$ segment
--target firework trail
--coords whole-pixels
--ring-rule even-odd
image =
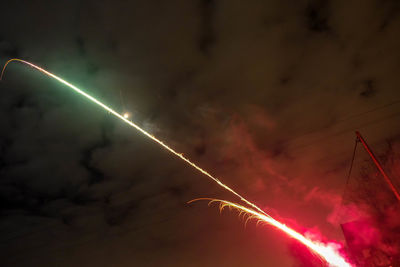
[[[311,249],[312,252],[317,255],[328,263],[332,266],[349,267],[353,266],[349,263],[337,252],[335,247],[319,242],[310,240],[303,235],[295,231],[284,224],[270,217],[246,207],[229,201],[217,199],[209,198],[199,198],[190,201],[187,203],[191,203],[196,201],[205,200],[209,201],[209,205],[215,202],[220,203],[220,212],[226,207],[235,209],[239,211],[239,215],[244,214],[248,215],[246,222],[251,219],[258,219],[257,223],[264,222],[273,226],[281,230],[287,234],[291,237],[299,241],[306,246]]]
[[[158,144],[173,154],[181,159],[201,173],[210,178],[220,186],[233,194],[254,209],[250,209],[240,205],[223,200],[212,200],[214,201],[218,201],[225,206],[230,206],[247,213],[275,226],[286,233],[290,236],[298,240],[318,254],[328,262],[336,262],[331,260],[332,254],[334,254],[346,264],[337,264],[333,266],[345,266],[343,267],[351,266],[337,253],[332,249],[321,247],[312,241],[277,221],[256,205],[246,199],[231,188],[223,183],[217,178],[213,176],[205,170],[198,166],[180,153],[177,152],[157,138],[143,129],[133,122],[127,119],[124,115],[119,113],[83,91],[75,86],[66,81],[54,74],[30,62],[20,59],[15,58],[7,61],[2,70],[0,77],[0,81],[2,80],[6,68],[9,63],[14,61],[23,63],[58,81],[67,86],[73,90],[91,101],[121,120]],[[341,261],[335,261],[339,263]]]
[[[2,80],[5,70],[7,66],[10,62],[15,61],[23,63],[30,66],[35,69],[60,82],[72,89],[76,92],[82,95],[94,103],[100,106],[104,109],[140,132],[160,145],[165,149],[172,153],[190,165],[203,174],[215,181],[219,185],[225,189],[232,193],[238,197],[244,202],[265,215],[270,216],[260,208],[243,197],[238,193],[223,183],[217,178],[213,176],[209,173],[191,161],[182,154],[177,152],[173,149],[143,129],[133,122],[126,118],[125,114],[120,114],[98,100],[66,81],[42,68],[27,61],[19,59],[11,59],[6,62],[3,68],[0,78],[0,82]]]

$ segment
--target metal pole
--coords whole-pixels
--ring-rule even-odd
[[[361,142],[368,153],[371,157],[375,164],[376,165],[383,176],[388,185],[395,195],[398,201],[399,200],[400,202],[400,195],[390,179],[377,159],[361,135],[357,130],[356,133],[355,131],[357,137]]]

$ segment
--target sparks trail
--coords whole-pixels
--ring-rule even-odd
[[[10,62],[15,61],[23,63],[62,83],[99,106],[121,120],[158,144],[194,168],[198,171],[211,179],[224,189],[230,192],[239,198],[245,203],[254,209],[252,209],[230,202],[224,200],[208,199],[214,202],[219,202],[222,204],[222,208],[226,206],[232,207],[262,221],[270,224],[281,230],[302,243],[316,253],[333,266],[340,266],[347,267],[351,266],[332,248],[310,240],[304,236],[289,228],[285,225],[277,221],[256,205],[246,199],[228,186],[223,183],[217,178],[212,175],[173,149],[143,129],[133,122],[127,119],[124,114],[120,114],[101,102],[70,83],[40,67],[24,60],[18,59],[10,59],[5,64],[1,72],[0,81],[2,80],[6,67]]]
[[[215,202],[220,204],[220,212],[226,207],[233,208],[239,211],[239,214],[243,214],[250,215],[246,221],[250,219],[256,219],[260,222],[264,222],[273,226],[284,232],[291,237],[297,240],[309,248],[313,253],[318,255],[322,259],[324,260],[332,266],[343,267],[352,267],[352,265],[345,260],[340,254],[337,250],[334,245],[325,244],[321,242],[311,240],[280,222],[269,216],[265,216],[265,215],[256,211],[246,207],[229,201],[217,199],[209,198],[200,198],[189,201],[188,204],[196,201],[205,200],[209,201],[209,205]]]
[[[130,126],[134,128],[150,139],[162,146],[162,147],[181,159],[194,168],[217,183],[221,187],[230,192],[236,196],[242,201],[266,216],[271,217],[267,213],[257,206],[243,197],[238,193],[228,186],[223,183],[217,178],[213,176],[209,173],[191,161],[182,154],[177,152],[173,149],[152,135],[124,116],[124,114],[120,114],[101,102],[70,83],[42,68],[34,64],[24,60],[14,58],[7,61],[4,66],[1,73],[0,80],[1,81],[3,77],[5,70],[7,66],[10,62],[15,61],[23,63],[35,69],[60,82],[67,86],[76,92],[80,94],[101,107]]]

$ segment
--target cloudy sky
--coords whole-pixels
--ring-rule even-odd
[[[397,140],[400,134],[400,37],[400,2],[393,0],[297,0],[244,1],[228,0],[180,0],[160,1],[137,0],[133,1],[7,1],[0,10],[0,64],[13,57],[25,59],[48,69],[122,112],[130,111],[133,121],[200,165],[274,216],[300,229],[312,229],[330,240],[343,241],[340,224],[349,219],[339,213],[355,138],[354,131],[359,130],[378,153],[385,151],[387,140]],[[11,63],[0,86],[0,253],[7,266],[301,266],[302,248],[283,234],[267,226],[245,225],[235,212],[225,211],[220,215],[216,206],[208,207],[206,202],[187,204],[189,200],[200,197],[218,197],[238,202],[236,198],[134,130],[60,84],[19,63]],[[355,163],[355,176],[366,155],[360,148]]]

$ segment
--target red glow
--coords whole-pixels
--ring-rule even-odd
[[[245,214],[249,216],[247,220],[252,219],[256,219],[260,222],[263,222],[273,226],[282,231],[292,238],[300,242],[325,261],[331,266],[342,267],[349,267],[353,266],[341,255],[339,251],[341,247],[340,243],[334,242],[324,243],[318,240],[314,240],[315,236],[311,237],[308,235],[302,235],[286,225],[280,222],[269,216],[266,216],[263,214],[241,205],[224,200],[216,199],[211,199],[204,198],[200,199],[196,199],[189,202],[190,203],[194,201],[201,200],[209,200],[210,204],[214,202],[220,203],[220,210],[226,207],[237,209],[241,214]]]

